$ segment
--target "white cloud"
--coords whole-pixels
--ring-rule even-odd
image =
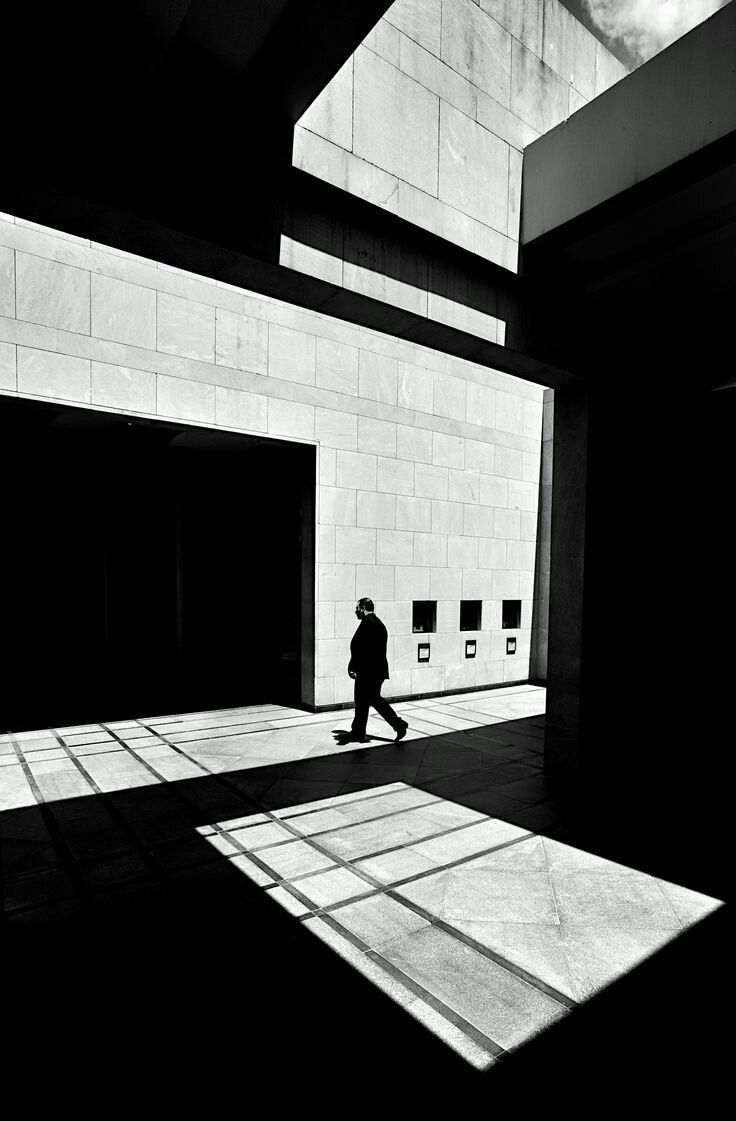
[[[619,40],[643,62],[694,27],[723,6],[728,0],[583,0],[589,15],[601,31],[609,38]]]

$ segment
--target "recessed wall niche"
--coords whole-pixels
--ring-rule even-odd
[[[518,629],[521,625],[521,600],[502,600],[502,629]]]
[[[478,600],[465,600],[460,602],[460,631],[477,631],[481,629],[482,623],[482,601]]]
[[[412,627],[413,633],[434,633],[436,630],[436,601],[413,601]]]

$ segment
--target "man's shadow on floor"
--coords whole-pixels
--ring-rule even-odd
[[[360,737],[354,736],[349,730],[341,729],[333,729],[332,733],[337,746],[343,747],[351,743],[357,743],[366,745],[374,742],[395,743],[395,737],[383,737],[372,734],[370,736]]]

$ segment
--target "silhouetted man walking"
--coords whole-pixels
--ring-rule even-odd
[[[407,722],[400,718],[381,695],[382,682],[389,677],[386,653],[388,637],[386,627],[374,612],[374,602],[369,598],[361,598],[356,605],[355,613],[360,622],[351,642],[351,654],[348,670],[349,676],[355,680],[355,712],[351,730],[351,739],[360,742],[368,742],[366,727],[369,710],[371,706],[387,721],[396,732],[396,743],[404,737],[408,728]]]

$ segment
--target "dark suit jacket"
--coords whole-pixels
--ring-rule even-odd
[[[369,614],[362,619],[351,641],[351,656],[347,672],[354,672],[362,676],[384,681],[389,677],[388,665],[386,656],[387,642],[387,631],[385,626],[375,614]]]

